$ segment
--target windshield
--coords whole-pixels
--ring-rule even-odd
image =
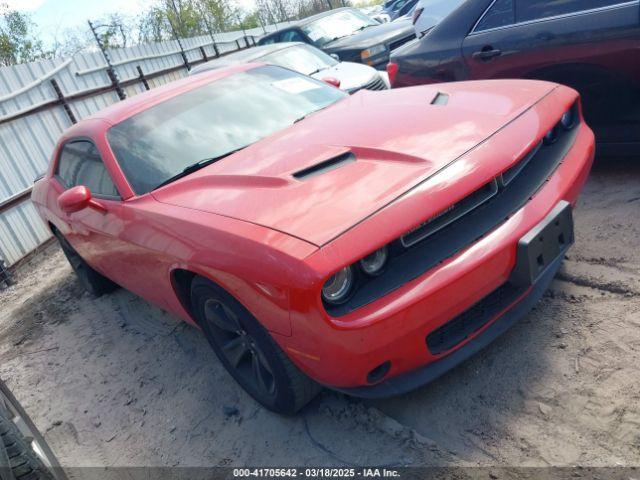
[[[366,15],[356,10],[345,10],[321,18],[303,27],[303,30],[315,44],[321,47],[326,44],[336,39],[352,35],[358,31],[371,26],[380,25],[376,21],[370,18]]]
[[[147,193],[181,172],[186,168],[204,159],[221,156],[232,151],[243,148],[261,139],[286,128],[301,118],[349,95],[324,83],[277,66],[264,66],[229,76],[175,97],[130,118],[108,129],[108,140],[119,164],[133,189],[138,194]]]
[[[298,45],[281,50],[265,56],[260,59],[266,63],[270,63],[291,69],[306,75],[310,75],[325,69],[332,67],[339,62],[317,48],[307,45]]]

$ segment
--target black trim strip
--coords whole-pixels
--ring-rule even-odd
[[[313,176],[319,175],[341,167],[345,165],[356,161],[355,155],[350,151],[332,158],[321,162],[317,164],[297,172],[293,173],[293,177],[299,180],[305,180]]]

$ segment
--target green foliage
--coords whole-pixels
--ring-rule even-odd
[[[139,40],[144,41],[158,41],[178,37],[184,38],[212,33],[222,32],[236,28],[243,22],[240,10],[229,0],[160,0],[157,4],[139,16],[138,23]]]
[[[118,13],[113,13],[102,18],[93,20],[100,42],[108,49],[127,47],[139,43],[159,42],[176,38],[184,38],[240,30],[247,30],[306,17],[328,9],[348,5],[348,0],[256,0],[256,8],[252,11],[246,11],[238,7],[235,0],[154,0],[146,10],[134,17],[128,17]],[[9,8],[7,4],[0,0],[0,65],[9,65],[60,56],[71,56],[81,51],[96,48],[95,40],[89,28],[79,27],[64,30],[57,34],[49,50],[44,49],[42,41],[38,38],[32,21],[29,15]],[[366,2],[374,2],[382,0],[359,0]]]
[[[6,3],[0,3],[0,64],[5,66],[37,60],[49,56],[49,53],[44,51],[42,41],[36,38],[33,33],[34,26],[28,15],[10,9]]]

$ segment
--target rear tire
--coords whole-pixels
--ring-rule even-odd
[[[0,381],[0,468],[3,472],[10,471],[16,480],[67,480],[66,476],[62,470],[55,456],[38,430],[11,393],[4,384]],[[8,462],[8,470],[3,463],[3,459]],[[33,448],[36,443],[39,453]]]
[[[104,294],[109,293],[118,288],[118,285],[113,282],[99,273],[87,264],[73,248],[62,234],[56,230],[54,233],[65,255],[77,276],[81,284],[85,290],[94,296],[98,297]]]
[[[191,304],[195,315],[206,337],[219,359],[234,379],[257,401],[271,411],[282,414],[293,414],[305,405],[319,393],[321,387],[298,369],[275,342],[265,328],[253,317],[249,311],[223,289],[207,280],[197,277],[191,284]]]

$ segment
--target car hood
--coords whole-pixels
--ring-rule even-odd
[[[286,233],[318,246],[322,246],[384,207],[479,144],[522,113],[553,89],[555,85],[543,82],[511,81],[462,82],[373,92],[363,90],[291,126],[189,176],[152,192],[157,201],[234,218]],[[431,104],[436,95],[443,93],[449,96],[447,105]]]
[[[410,20],[401,20],[403,21],[391,22],[382,24],[371,27],[349,36],[338,39],[323,46],[322,49],[330,53],[336,53],[347,50],[362,50],[383,43],[388,44],[395,40],[415,34],[413,26]]]
[[[340,88],[347,91],[361,88],[373,81],[376,76],[378,76],[378,71],[371,67],[366,65],[350,62],[341,62],[331,67],[320,71],[311,76],[320,80],[328,77],[332,77],[340,80]]]

